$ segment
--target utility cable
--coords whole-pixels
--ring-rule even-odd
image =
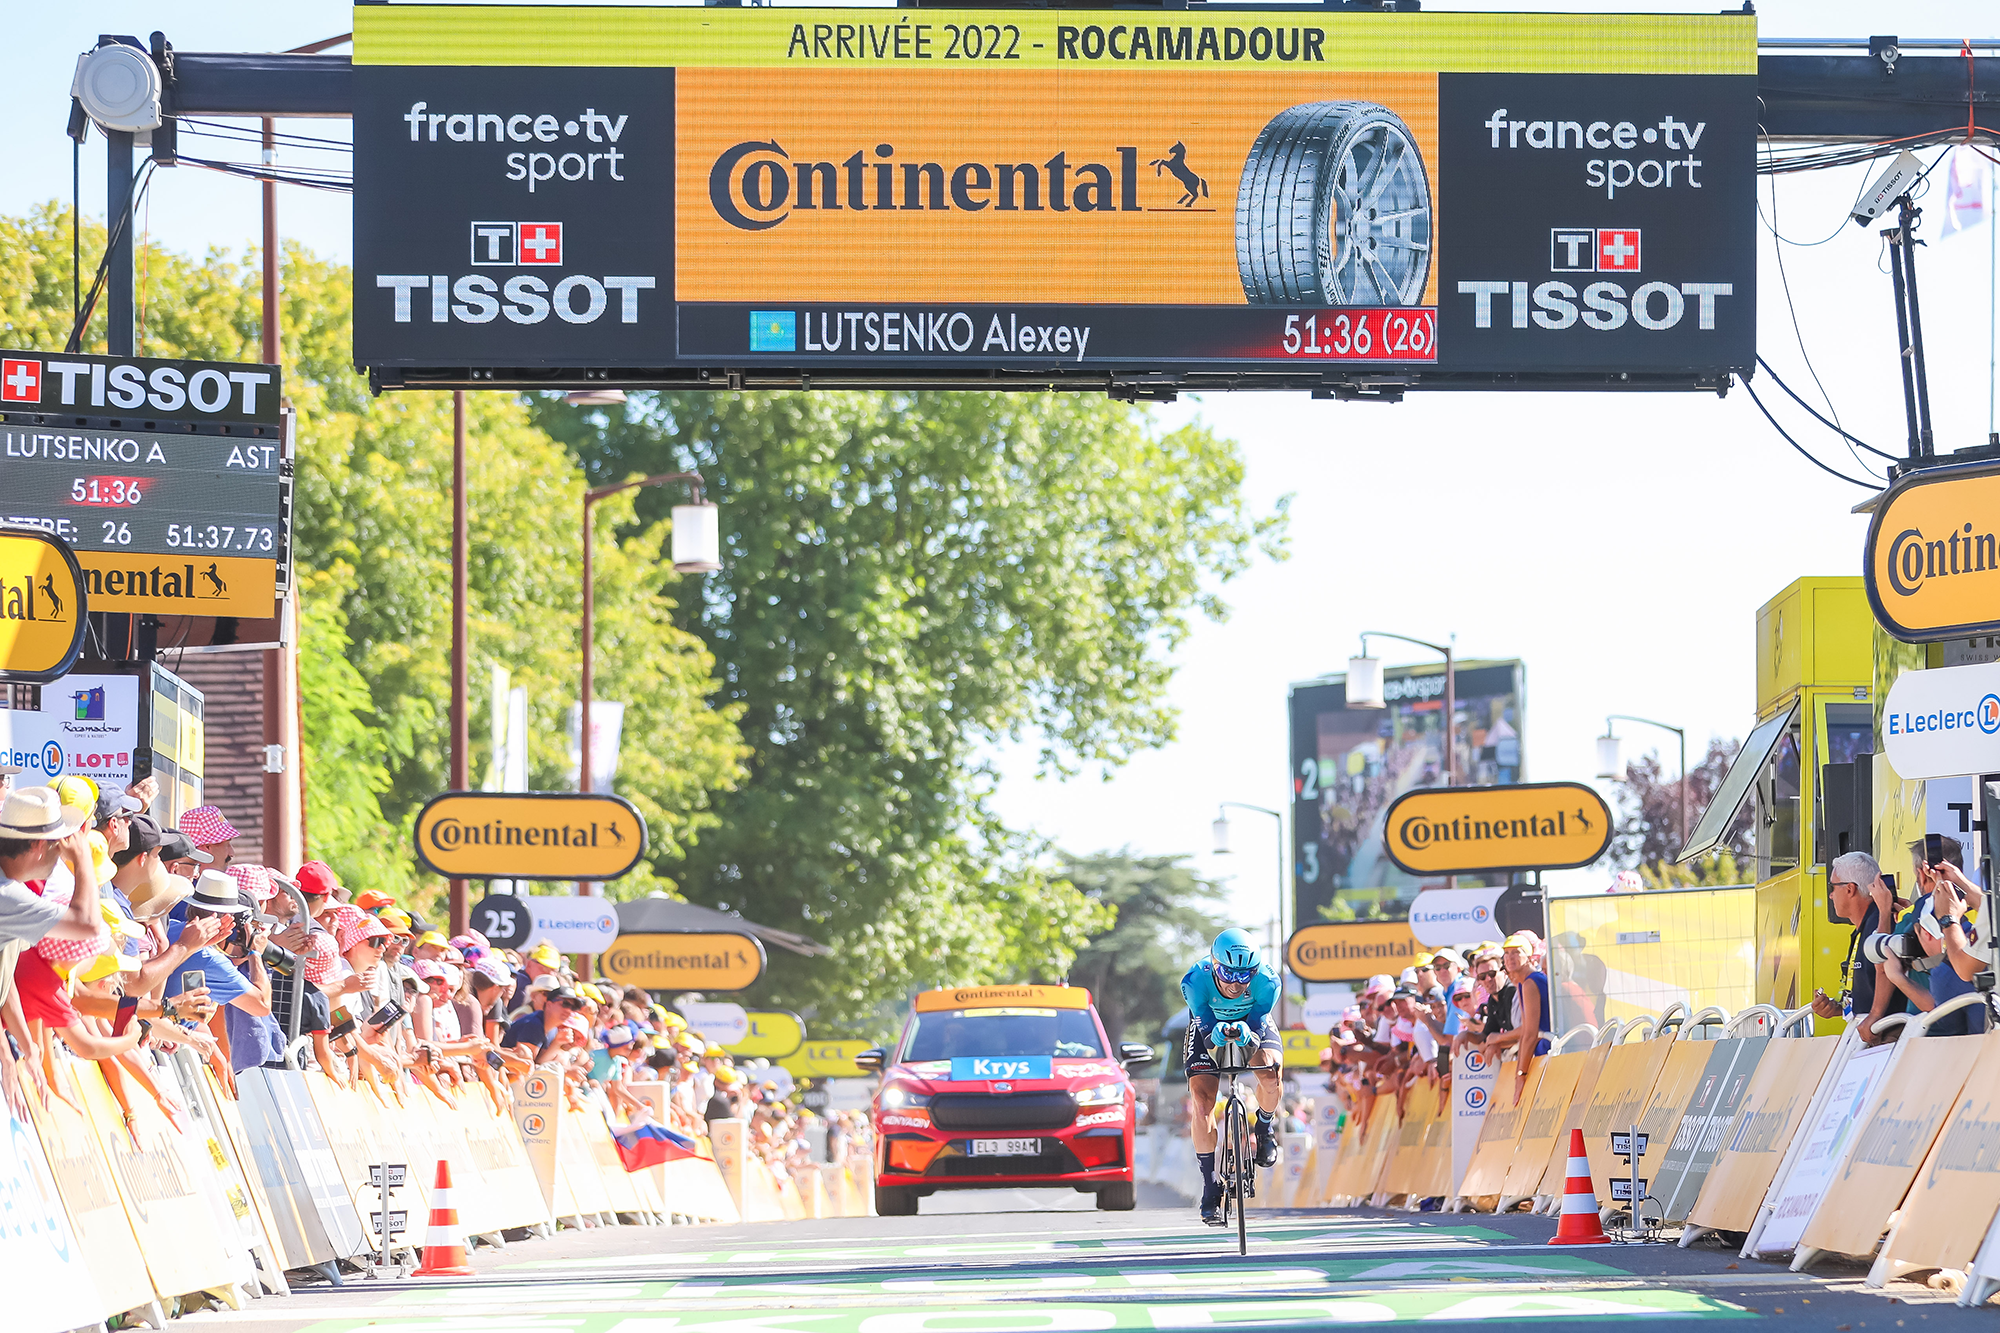
[[[121,238],[130,225],[136,207],[149,188],[156,169],[156,161],[149,157],[137,173],[125,207],[108,231],[106,247],[88,295],[77,315],[64,349],[67,354],[81,351],[81,340],[91,318],[106,281],[111,260]]]
[[[1881,482],[1859,480],[1840,472],[1818,459],[1803,447],[1780,425],[1758,397],[1753,387],[1745,380],[1743,386],[1755,404],[1778,434],[1799,453],[1818,468],[1839,479],[1871,491],[1882,490]]]
[[[1782,380],[1760,353],[1756,360],[1776,384],[1800,406],[1822,424],[1835,431],[1853,444],[1890,461],[1901,461],[1901,456],[1889,453],[1866,443],[1843,429],[1817,412]]]

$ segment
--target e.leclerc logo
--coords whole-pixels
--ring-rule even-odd
[[[1975,726],[1985,735],[2000,733],[2000,696],[1987,692],[1972,709],[1964,710],[1953,708],[1936,709],[1923,713],[1891,712],[1885,713],[1885,735],[1910,735],[1970,730]]]
[[[1468,1109],[1479,1110],[1485,1107],[1488,1095],[1484,1088],[1474,1087],[1466,1090],[1464,1101]]]

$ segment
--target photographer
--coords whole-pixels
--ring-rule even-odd
[[[223,1010],[231,1070],[236,1073],[283,1059],[285,1036],[270,1008],[273,1000],[273,975],[266,964],[280,968],[286,976],[298,963],[297,957],[270,942],[270,925],[239,915],[219,948],[262,1001],[266,1012],[258,1014],[233,1005]]]
[[[1877,897],[1891,894],[1877,863],[1868,853],[1850,852],[1835,858],[1828,869],[1830,900],[1833,911],[1854,927],[1843,969],[1846,984],[1839,1002],[1815,988],[1812,1010],[1820,1018],[1861,1018],[1859,1032],[1864,1043],[1876,1044],[1873,1025],[1885,1014],[1895,987],[1877,987],[1878,964],[1864,953],[1864,944],[1882,934],[1884,914]]]
[[[1942,860],[1930,867],[1931,891],[1915,916],[1914,936],[1924,955],[1935,959],[1927,972],[1914,972],[1907,960],[1893,952],[1883,957],[1881,971],[1908,1000],[1914,1011],[1927,1013],[1943,1002],[1976,991],[1974,980],[1986,963],[1971,952],[1978,931],[1965,917],[1979,892],[1955,865]],[[1947,1015],[1928,1029],[1930,1035],[1967,1035],[1986,1031],[1986,1009],[1975,1006]]]

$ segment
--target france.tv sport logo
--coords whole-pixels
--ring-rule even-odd
[[[1919,714],[1904,712],[1889,712],[1885,716],[1886,735],[1909,735],[1969,730],[1976,726],[1985,735],[2000,733],[2000,697],[1988,692],[1971,710],[1941,709]]]

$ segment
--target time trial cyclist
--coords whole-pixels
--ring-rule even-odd
[[[1219,1084],[1211,1032],[1220,1023],[1243,1023],[1254,1035],[1256,1046],[1248,1061],[1258,1074],[1256,1094],[1258,1109],[1254,1119],[1256,1165],[1264,1168],[1277,1164],[1277,1143],[1273,1116],[1281,1097],[1282,1039],[1270,1015],[1279,993],[1279,978],[1270,966],[1262,964],[1247,932],[1233,927],[1216,936],[1208,955],[1195,963],[1182,978],[1181,988],[1190,1016],[1183,1052],[1192,1105],[1192,1133],[1203,1184],[1200,1212],[1203,1223],[1221,1226],[1221,1187],[1215,1178],[1216,1132],[1212,1117]]]

